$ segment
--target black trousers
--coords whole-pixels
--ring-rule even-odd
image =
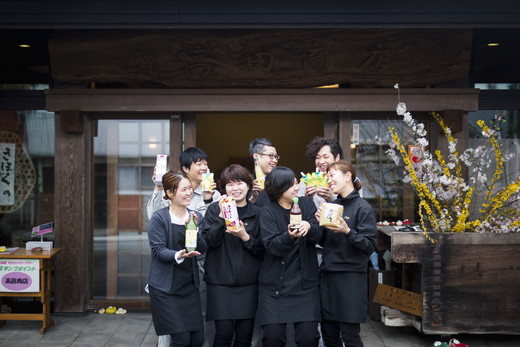
[[[345,323],[334,321],[322,321],[321,324],[321,330],[324,343],[326,347],[343,347],[343,342],[345,347],[362,347],[364,346],[360,336],[360,323]]]
[[[171,334],[171,347],[199,347],[203,345],[204,339],[204,331],[200,330],[200,331],[185,332],[181,333]]]
[[[294,338],[295,342],[298,347],[318,347],[320,337],[318,329],[318,322],[299,322],[297,323],[293,323],[295,336]],[[262,343],[264,347],[284,347],[287,342],[287,324],[283,323],[279,324],[262,325],[263,334]]]
[[[215,339],[214,337],[213,347],[250,347],[253,333],[254,321],[253,319],[247,319],[233,320],[216,320],[215,323]]]

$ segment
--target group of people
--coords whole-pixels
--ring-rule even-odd
[[[219,181],[220,194],[214,182],[212,191],[201,191],[202,176],[207,170],[207,154],[199,148],[188,148],[180,154],[182,173],[168,172],[162,177],[162,187],[156,187],[147,207],[149,218],[148,235],[152,252],[152,259],[148,283],[153,320],[157,335],[170,335],[172,346],[203,346],[205,338],[204,320],[216,322],[212,346],[285,346],[287,324],[293,324],[295,343],[299,346],[319,346],[320,332],[325,346],[363,346],[360,336],[360,324],[367,321],[367,269],[369,257],[375,250],[376,218],[371,206],[359,195],[361,184],[352,165],[342,160],[342,151],[336,140],[317,137],[307,146],[307,156],[316,164],[317,170],[328,174],[328,188],[301,185],[291,169],[278,165],[279,156],[274,145],[266,138],[251,141],[249,153],[265,174],[265,187],[243,166],[234,163],[222,171]],[[343,205],[344,211],[338,227],[321,227],[319,221],[324,201]],[[235,200],[240,221],[237,229],[226,227],[221,203],[224,196]],[[188,252],[184,247],[187,220],[194,216],[199,228],[196,250]],[[290,211],[297,196],[302,222],[295,228],[290,226]],[[322,246],[322,259],[317,257]]]

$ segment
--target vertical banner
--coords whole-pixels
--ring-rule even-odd
[[[16,144],[12,143],[0,143],[0,205],[5,205],[9,206],[14,205],[15,201],[15,193],[14,189],[15,179],[15,158]]]
[[[0,292],[40,292],[40,278],[39,259],[0,259]]]
[[[360,125],[358,124],[353,124],[352,127],[352,134],[351,143],[354,145],[359,145],[360,137]]]

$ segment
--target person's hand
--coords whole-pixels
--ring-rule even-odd
[[[247,242],[250,238],[250,236],[245,229],[245,227],[242,221],[240,219],[239,224],[239,228],[238,230],[226,229],[226,232],[236,237],[239,237],[243,242]]]
[[[189,212],[189,213],[185,221],[185,225],[186,224],[189,222],[191,214],[192,216],[193,214],[194,221],[197,226],[198,224],[198,216],[197,214],[193,212]]]
[[[212,191],[203,191],[202,194],[204,200],[208,200],[213,199],[214,193],[215,195],[216,188],[216,184],[214,181],[212,184]]]
[[[343,218],[340,218],[340,226],[336,227],[328,227],[326,228],[336,233],[340,233],[349,234],[350,230],[350,229],[347,224]]]
[[[323,211],[323,202],[321,202],[320,205],[315,214],[316,219],[319,221],[321,217],[321,215]]]
[[[317,188],[317,194],[328,202],[332,201],[333,193],[331,189],[332,188],[326,187],[319,187],[321,188]]]
[[[218,216],[223,219],[224,219],[224,217],[222,209],[222,204],[224,199],[227,198],[227,194],[224,194],[223,196],[222,194],[218,201],[219,207],[219,211],[220,211]]]
[[[306,221],[302,221],[300,224],[299,228],[295,229],[291,229],[290,224],[288,226],[288,232],[291,237],[291,238],[295,238],[302,237],[306,235],[310,229],[310,223],[309,223]]]
[[[251,203],[255,203],[258,196],[262,190],[263,190],[261,185],[258,183],[258,179],[255,179],[253,182],[252,193],[250,198],[249,199],[249,200]]]
[[[308,186],[306,186],[306,190],[305,195],[310,197],[314,196],[317,192],[317,190],[316,186],[310,185]]]
[[[154,169],[152,177],[152,181],[154,184],[154,189],[157,190],[161,190],[163,189],[162,184],[162,182],[157,182],[155,181],[156,177],[156,167],[154,167]]]
[[[178,252],[179,259],[180,258],[192,258],[201,255],[201,253],[197,251],[194,251],[188,252],[184,249],[183,249]]]

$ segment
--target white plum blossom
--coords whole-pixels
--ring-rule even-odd
[[[452,153],[456,151],[456,142],[451,142],[450,140],[449,145],[449,151]]]
[[[447,164],[447,167],[451,170],[453,170],[455,168],[455,164],[451,162]]]
[[[487,175],[485,173],[479,172],[478,172],[477,176],[477,180],[481,183],[485,183],[487,180]]]
[[[422,146],[424,147],[428,146],[429,143],[427,139],[425,138],[419,138],[418,140],[417,138],[417,143]]]
[[[407,111],[406,104],[403,102],[399,102],[396,108],[396,111],[398,115],[404,116],[405,112]]]
[[[426,130],[425,129],[425,125],[422,123],[420,123],[416,125],[418,126],[414,126],[414,129],[413,129],[417,135],[421,137],[425,137],[427,134]]]
[[[445,185],[449,185],[451,184],[451,180],[445,175],[442,175],[439,180],[440,180],[441,183]]]
[[[422,162],[423,165],[426,166],[432,166],[433,164],[432,160],[430,159],[424,159]]]

